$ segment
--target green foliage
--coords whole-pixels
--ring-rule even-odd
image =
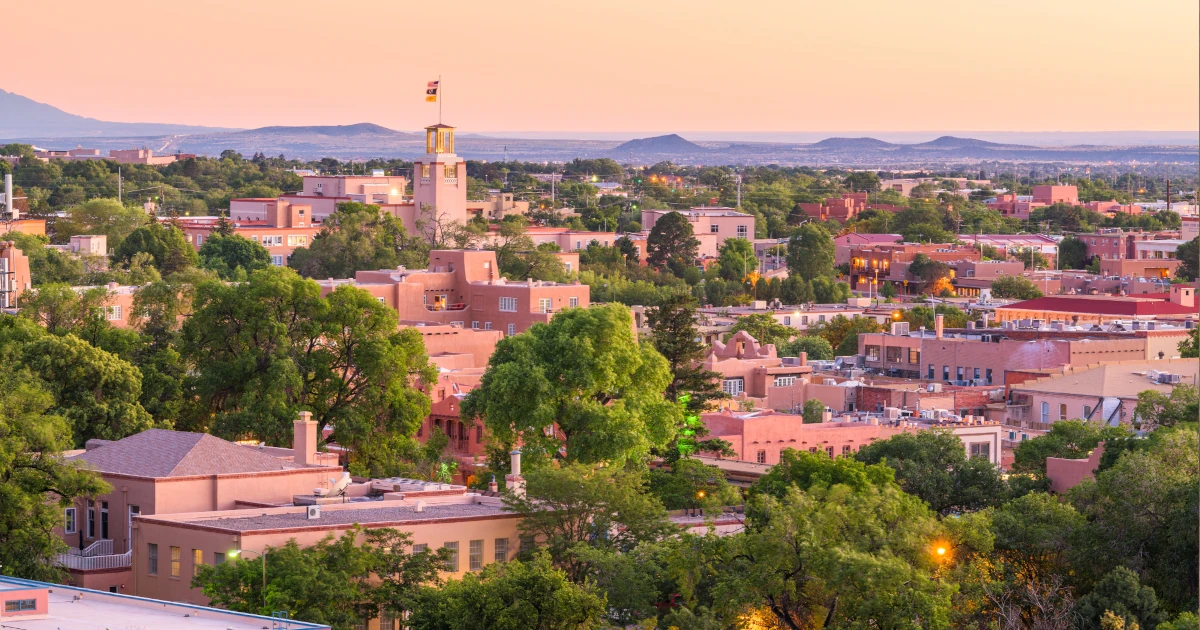
[[[900,311],[900,318],[894,321],[909,322],[911,330],[916,330],[923,326],[928,330],[934,330],[937,315],[942,315],[944,328],[965,328],[968,321],[968,314],[960,309],[950,304],[939,304],[932,308],[920,305]]]
[[[808,360],[831,360],[835,357],[833,348],[827,340],[819,336],[799,336],[779,346],[777,354],[784,357],[798,357],[800,352],[806,352]]]
[[[53,562],[57,554],[66,552],[67,546],[54,530],[64,525],[64,509],[80,497],[93,497],[112,490],[98,476],[61,459],[60,452],[73,447],[70,423],[55,412],[55,398],[30,371],[16,367],[9,357],[4,344],[0,341],[0,358],[6,367],[0,371],[0,573],[30,579],[57,582],[66,578],[65,571]]]
[[[199,259],[195,250],[187,241],[181,230],[173,226],[155,222],[134,229],[115,249],[111,260],[115,264],[129,264],[136,255],[144,253],[151,256],[152,264],[161,274],[166,275],[183,271],[198,264]]]
[[[1086,458],[1099,442],[1128,435],[1128,431],[1120,427],[1109,427],[1076,419],[1054,422],[1047,434],[1019,443],[1014,450],[1014,459],[1012,470],[1016,472],[1039,475],[1045,475],[1046,457],[1077,459]]]
[[[428,259],[428,246],[416,238],[409,237],[400,221],[377,206],[353,202],[337,203],[337,210],[323,221],[322,228],[307,248],[296,248],[287,264],[306,278],[340,278],[353,277],[356,271],[395,268],[401,265],[416,268],[427,266]]]
[[[536,324],[522,334],[504,338],[497,345],[480,385],[463,400],[461,415],[465,419],[485,422],[497,451],[506,451],[519,443],[531,468],[544,463],[565,444],[565,457],[573,462],[639,462],[653,449],[669,444],[682,420],[680,408],[662,396],[673,379],[669,365],[648,340],[639,343],[634,336],[630,311],[624,306],[610,305],[585,309],[569,309],[556,315],[548,324]],[[558,428],[552,436],[545,434],[552,427]]]
[[[859,492],[870,486],[889,486],[895,484],[895,475],[892,469],[881,463],[868,465],[849,457],[830,458],[822,449],[815,453],[785,449],[781,453],[779,462],[755,482],[751,489],[751,495],[768,494],[778,499],[786,496],[790,487],[795,486],[804,491],[817,487],[831,487],[835,485],[845,485]]]
[[[898,293],[893,283],[889,281],[883,281],[879,287],[879,295],[884,298],[889,300],[895,298]]]
[[[1062,269],[1083,269],[1087,263],[1087,247],[1083,240],[1074,235],[1070,235],[1060,240],[1058,248],[1058,267]]]
[[[825,404],[821,400],[815,399],[810,399],[804,402],[802,409],[803,424],[823,423],[823,415],[826,408]]]
[[[668,212],[658,219],[651,230],[646,242],[647,263],[658,270],[670,269],[677,275],[681,275],[686,267],[693,266],[698,256],[699,240],[695,238],[692,226],[685,215],[679,212]]]
[[[789,241],[787,253],[787,265],[789,272],[805,280],[811,281],[819,277],[831,278],[834,274],[834,245],[831,234],[821,226],[809,222],[799,227]]]
[[[743,238],[732,238],[726,240],[721,247],[718,261],[720,277],[728,281],[741,282],[751,273],[757,270],[758,262],[753,243]]]
[[[723,472],[715,466],[706,464],[696,459],[682,458],[671,462],[669,469],[653,469],[648,474],[648,491],[658,498],[667,510],[693,509],[731,505],[738,502],[738,492],[727,483]]]
[[[784,343],[797,334],[797,330],[779,323],[774,317],[774,312],[767,313],[754,313],[738,317],[725,340],[737,333],[744,330],[758,341],[761,345],[773,344],[778,346]]]
[[[243,280],[251,274],[271,265],[271,257],[265,247],[238,234],[224,235],[214,232],[203,244],[199,251],[200,267],[215,272],[221,279],[230,281]]]
[[[491,563],[480,572],[465,574],[462,580],[450,580],[441,588],[425,588],[419,595],[411,617],[404,623],[415,630],[582,630],[599,627],[601,614],[605,611],[606,600],[589,586],[572,583],[561,570],[555,568],[546,554],[538,554],[526,562]]]
[[[835,353],[839,356],[855,355],[858,351],[857,336],[861,333],[867,333],[882,332],[883,328],[873,317],[858,317],[848,318],[840,314],[823,323],[818,323],[814,326],[810,326],[808,334],[818,336],[824,339],[835,349]]]
[[[1176,258],[1181,261],[1176,270],[1176,276],[1188,282],[1194,282],[1200,274],[1200,238],[1193,238],[1193,239],[1179,246],[1176,251]]]
[[[925,501],[931,509],[941,515],[977,510],[1000,503],[1007,495],[1007,488],[998,468],[985,458],[968,458],[961,439],[950,431],[930,430],[913,433],[902,433],[887,439],[864,445],[855,455],[856,460],[869,464],[883,463],[894,469],[897,481],[904,491]]]
[[[1200,398],[1197,394],[1197,386],[1180,384],[1173,388],[1169,395],[1153,390],[1146,390],[1138,394],[1138,401],[1134,411],[1135,421],[1138,427],[1143,430],[1150,430],[1160,427],[1170,427],[1180,423],[1195,421],[1200,415]]]
[[[1042,293],[1032,281],[1020,276],[1004,276],[991,282],[992,296],[998,298],[1028,300],[1043,297]]]
[[[283,547],[266,547],[263,556],[232,559],[220,564],[200,566],[192,582],[193,588],[200,588],[213,605],[235,611],[264,615],[277,611],[287,611],[293,619],[329,624],[335,629],[347,630],[386,611],[395,617],[415,604],[421,589],[436,587],[440,583],[439,570],[449,555],[448,551],[409,553],[410,534],[386,528],[363,531],[357,526],[336,539],[331,535],[311,546],[301,547],[292,538]],[[263,589],[263,561],[267,563],[265,595]]]
[[[397,331],[397,314],[364,290],[342,285],[322,299],[317,283],[301,278],[289,269],[272,267],[253,273],[245,283],[202,282],[196,289],[195,312],[183,326],[181,352],[195,371],[191,384],[196,397],[196,425],[228,438],[252,436],[272,444],[290,444],[293,420],[300,409],[311,411],[320,431],[332,424],[332,439],[351,449],[351,462],[362,469],[386,474],[397,450],[403,449],[429,411],[429,398],[414,387],[419,378],[431,383],[434,377],[419,332],[411,328]]]
[[[65,284],[75,286],[84,284],[88,266],[97,267],[101,261],[94,261],[86,257],[77,258],[57,249],[45,248],[49,241],[45,236],[11,232],[3,236],[7,240],[11,240],[29,259],[31,278],[31,284],[35,287],[51,284]]]
[[[1178,343],[1178,349],[1180,353],[1180,358],[1195,358],[1200,357],[1200,328],[1193,328],[1185,340]]]
[[[1107,611],[1123,619],[1127,627],[1134,627],[1133,623],[1146,628],[1153,628],[1163,619],[1158,610],[1158,602],[1153,588],[1141,584],[1136,573],[1125,567],[1117,567],[1107,574],[1096,586],[1094,590],[1079,601],[1077,607],[1081,620],[1081,625],[1092,628],[1100,625],[1101,618]]]
[[[107,239],[107,247],[118,251],[124,239],[138,228],[149,222],[149,218],[143,208],[123,205],[114,199],[92,199],[70,208],[65,217],[58,219],[54,224],[55,241],[66,242],[72,235],[105,235]]]

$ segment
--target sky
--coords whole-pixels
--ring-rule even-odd
[[[1196,0],[911,0],[761,0],[750,2],[691,0],[608,0],[419,1],[129,0],[32,2],[1,0],[7,56],[0,75],[0,87],[76,114],[105,120],[240,127],[371,122],[406,131],[437,121],[437,106],[424,103],[425,83],[442,77],[444,120],[463,132],[775,132],[975,130],[1017,131],[1196,130],[1200,125],[1200,6]]]

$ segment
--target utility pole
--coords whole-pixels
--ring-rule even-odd
[[[122,176],[121,168],[119,165],[118,170],[118,201],[123,203]]]
[[[737,208],[740,209],[741,207],[741,200],[742,196],[741,192],[742,184],[742,177],[740,173],[736,175],[737,187]]]

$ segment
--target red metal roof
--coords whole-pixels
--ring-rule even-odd
[[[1161,299],[1146,299],[1147,296],[1126,297],[1114,296],[1046,296],[1002,306],[997,309],[1030,310],[1124,316],[1132,317],[1139,316],[1180,315],[1197,314],[1198,308],[1185,306]]]

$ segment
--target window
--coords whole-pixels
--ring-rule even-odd
[[[724,379],[722,388],[724,392],[732,396],[736,396],[744,391],[744,378],[734,378],[732,379]]]
[[[456,541],[444,543],[443,547],[451,551],[450,557],[445,564],[445,571],[450,572],[457,572],[459,569],[459,543]]]
[[[118,593],[119,591],[118,586],[109,586],[109,592],[112,593]]]
[[[791,326],[792,325],[791,318],[790,316],[784,316],[783,319],[783,325],[787,326]]]
[[[32,610],[36,610],[36,599],[22,599],[18,600],[5,600],[5,612],[14,612]]]
[[[567,273],[570,273],[572,270],[572,263],[570,262],[564,262],[564,268]]]
[[[100,539],[109,539],[109,524],[108,501],[100,501],[100,518],[101,532]]]
[[[260,242],[259,241],[259,236],[257,235],[252,235],[251,238],[252,241],[256,243]]]
[[[395,616],[391,611],[381,610],[380,615],[380,630],[397,630],[401,628],[402,618]]]
[[[428,551],[428,545],[424,543],[420,543],[412,545],[412,553],[415,554],[424,553]]]
[[[477,571],[482,568],[484,549],[484,540],[471,540],[469,543],[469,570],[473,571]]]
[[[986,368],[985,373],[986,383],[990,385],[993,381],[993,373],[991,368]]]
[[[908,348],[908,363],[914,365],[919,365],[920,355],[920,350],[913,348]]]
[[[818,316],[818,322],[822,323],[826,322],[826,316],[822,314]]]
[[[262,238],[262,242],[261,244],[265,247],[282,246],[283,242],[283,238],[282,235],[264,235]]]
[[[512,336],[516,334],[515,324],[511,323],[507,325],[506,333],[508,336]]]
[[[930,380],[934,379],[935,369],[933,364],[929,364],[928,367],[928,377],[926,377]]]
[[[308,238],[307,235],[288,235],[287,240],[288,246],[293,247],[302,246],[306,246]]]
[[[1092,410],[1093,409],[1089,406],[1084,405],[1083,409],[1084,413],[1083,414],[1083,418],[1086,419],[1090,417]]]
[[[111,321],[114,320],[122,320],[122,305],[115,305],[106,307],[106,319]]]
[[[197,575],[200,567],[204,565],[203,558],[203,551],[198,549],[193,549],[193,569],[192,574],[194,578]]]
[[[215,566],[223,564],[226,560],[226,554],[218,551],[213,552],[213,565]]]
[[[452,163],[447,163],[444,167],[444,177],[448,179],[457,178],[457,165]]]
[[[950,372],[949,371],[949,366],[945,365],[944,364],[942,372],[942,380],[949,381]]]
[[[758,450],[757,452],[756,459],[757,463],[761,463],[766,464],[766,450]]]
[[[198,233],[195,237],[195,244],[198,246],[202,244],[204,239],[204,236]]]
[[[476,330],[480,329],[480,322],[476,321],[472,321],[471,324],[471,329]]]
[[[569,300],[569,307],[573,308],[578,307],[579,303],[579,298],[577,297],[570,297]]]
[[[964,367],[958,366],[956,369],[956,379],[961,382],[964,378]]]
[[[180,577],[181,561],[181,548],[174,546],[170,546],[170,576],[174,578]]]
[[[513,297],[499,297],[499,310],[502,312],[517,312],[517,298]]]
[[[970,446],[970,458],[977,458],[990,459],[990,443],[972,443]]]
[[[834,447],[830,446],[825,448],[826,454],[831,460],[834,456]]]
[[[431,164],[421,164],[421,177],[427,179],[431,177]]]
[[[151,543],[147,545],[147,573],[150,575],[158,575],[158,545]]]
[[[1010,442],[1015,440],[1015,431],[1010,430],[1008,434],[1008,438]]]
[[[737,237],[739,238],[747,238],[748,230],[747,226],[741,225],[736,227]]]
[[[87,503],[87,539],[95,538],[96,521],[95,514],[95,505],[93,501],[89,500]]]
[[[869,345],[865,347],[866,353],[866,361],[878,362],[880,359],[880,346],[874,345]]]
[[[1067,404],[1063,403],[1059,405],[1059,420],[1067,420]]]
[[[904,349],[899,347],[887,347],[885,350],[885,358],[888,363],[900,363],[903,359],[903,353]]]
[[[273,266],[282,267],[284,266],[284,257],[281,255],[272,255],[271,258],[271,263]]]
[[[552,299],[548,298],[540,298],[538,302],[538,312],[543,313],[549,313],[552,309]]]
[[[492,323],[490,322],[484,322],[484,330],[492,330]]]
[[[75,534],[77,530],[76,508],[65,508],[64,531],[67,534]]]
[[[484,430],[482,425],[475,425],[475,441],[478,443],[482,443],[484,438],[483,435]]]
[[[710,233],[718,233],[719,231],[719,225],[714,223],[715,224],[710,224]]]
[[[978,381],[981,377],[981,369],[977,367],[973,369],[973,379]]]
[[[508,560],[509,538],[496,538],[494,541],[494,562],[505,562]]]
[[[1041,402],[1041,422],[1045,423],[1049,423],[1049,402]]]
[[[774,379],[774,386],[779,387],[791,386],[795,384],[796,378],[795,376],[779,376]]]

